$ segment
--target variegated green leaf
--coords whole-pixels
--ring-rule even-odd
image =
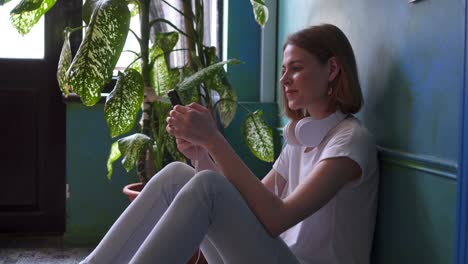
[[[154,129],[153,133],[156,137],[161,134],[158,133],[166,134],[165,133],[166,119],[169,113],[169,112],[172,108],[172,106],[169,99],[167,99],[167,101],[159,99],[152,103],[152,108],[153,122]],[[158,138],[156,141],[163,141]],[[157,142],[158,145],[161,142]]]
[[[232,89],[227,88],[223,90],[222,94],[220,94],[220,100],[217,104],[217,109],[219,114],[220,120],[224,128],[228,127],[234,118],[237,110],[237,97]]]
[[[219,59],[216,54],[216,47],[205,47],[204,52],[205,55],[207,59],[208,65],[211,65],[216,63],[219,62]]]
[[[199,102],[199,90],[197,89],[190,89],[184,90],[182,91],[177,89],[181,100],[184,105],[188,104],[191,102]],[[195,71],[191,68],[193,67],[186,66],[182,68],[181,68],[177,74],[177,83],[182,81],[195,73]]]
[[[120,139],[119,138],[118,143],[120,152],[123,156],[122,163],[127,172],[131,170],[134,166],[140,154],[151,146],[152,139],[145,135],[140,133],[137,133]]]
[[[251,2],[253,9],[255,19],[260,26],[263,27],[264,27],[268,19],[269,15],[268,9],[266,6],[264,1],[262,0],[251,0]]]
[[[175,46],[177,43],[179,39],[179,34],[176,32],[156,32],[155,37],[156,41],[155,42],[155,46],[160,48],[166,53],[170,52]]]
[[[1,6],[11,1],[12,0],[0,0],[0,6]]]
[[[133,127],[144,96],[144,85],[142,77],[140,73],[133,69],[128,69],[123,73],[119,72],[119,76],[116,84],[114,88],[107,98],[104,110],[104,112],[107,124],[110,130],[111,137],[116,137],[129,131]]]
[[[247,115],[242,125],[242,130],[244,138],[250,150],[255,156],[261,160],[268,162],[273,162],[274,158],[274,150],[272,130],[267,124],[263,118],[263,110],[259,110],[254,112]]]
[[[237,109],[237,97],[232,89],[228,80],[227,75],[223,67],[213,78],[206,82],[209,88],[219,93],[220,99],[216,105],[219,115],[221,123],[225,128],[230,124],[235,116]],[[207,58],[209,64],[213,64],[219,61],[218,57],[216,55],[216,47],[206,47],[205,50],[205,55]]]
[[[19,14],[24,12],[31,11],[38,9],[41,5],[44,0],[22,0],[19,4],[15,6],[15,8],[10,12],[13,14]]]
[[[174,88],[175,82],[173,79],[167,64],[166,61],[163,50],[159,47],[153,47],[151,50],[152,55],[154,55],[154,59],[151,65],[150,83],[152,87],[154,87],[155,91],[158,96],[162,96],[166,94],[170,90]]]
[[[68,69],[70,66],[72,59],[72,55],[70,46],[69,37],[70,33],[66,32],[64,35],[64,42],[62,48],[58,65],[57,74],[57,80],[60,88],[62,92],[67,97],[70,91],[70,88],[66,79],[66,73]]]
[[[158,96],[162,96],[166,95],[169,90],[173,89],[175,84],[178,80],[178,74],[177,70],[173,70],[169,69],[166,59],[166,54],[173,49],[176,44],[178,40],[178,33],[174,32],[170,32],[166,33],[156,33],[156,41],[154,45],[150,50],[151,66],[150,82],[155,91]]]
[[[220,97],[220,101],[216,105],[217,109],[219,113],[221,124],[225,127],[229,126],[235,115],[237,110],[237,97],[232,89],[228,80],[227,75],[223,67],[218,73],[206,82],[209,88],[218,92]],[[214,50],[212,50],[212,54],[208,56],[213,61],[217,59],[215,55]]]
[[[113,164],[121,155],[121,153],[119,149],[119,144],[117,141],[112,144],[110,152],[107,163],[107,171],[108,169],[107,177],[110,181],[113,171]]]
[[[185,161],[185,157],[178,151],[176,143],[174,137],[167,133],[164,134],[164,139],[165,143],[164,144],[167,151],[171,156],[174,160],[183,161]]]
[[[21,35],[25,35],[30,32],[32,28],[46,12],[56,4],[56,0],[43,0],[38,8],[31,11],[22,10],[21,12],[14,13],[13,11],[11,12],[10,21],[17,30]]]
[[[100,0],[94,11],[89,24],[88,29],[67,74],[67,77],[72,90],[79,96],[84,104],[88,106],[92,106],[98,102],[100,98],[100,94],[105,84],[109,82],[112,76],[112,72],[115,67],[124,45],[127,35],[129,29],[130,15],[126,0]]]
[[[88,25],[91,19],[92,14],[97,4],[100,0],[86,0],[82,8],[82,20]]]
[[[235,59],[231,59],[226,61],[216,63],[216,64],[211,65],[198,71],[177,85],[178,89],[181,91],[193,89],[195,89],[203,82],[208,80],[218,73],[219,70],[222,69],[225,64],[239,64],[240,62],[239,60]]]
[[[143,72],[141,70],[141,63],[139,61],[135,61],[135,62],[128,66],[128,68],[131,68],[139,72],[139,73]],[[137,59],[138,56],[136,54],[134,57],[134,60]]]

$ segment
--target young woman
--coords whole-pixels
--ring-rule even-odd
[[[283,47],[283,57],[281,82],[284,111],[291,120],[284,132],[287,145],[269,173],[260,181],[241,160],[218,130],[208,110],[201,105],[175,106],[167,120],[167,131],[176,137],[179,150],[198,164],[199,173],[188,165],[178,162],[170,164],[154,176],[137,198],[115,223],[99,245],[82,263],[185,263],[200,245],[209,263],[369,263],[376,211],[378,184],[378,170],[375,144],[365,127],[352,115],[361,109],[362,95],[358,79],[356,63],[351,45],[342,31],[333,25],[326,24],[307,28],[289,36]]]

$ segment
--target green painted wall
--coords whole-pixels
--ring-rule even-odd
[[[67,122],[66,134],[67,139],[66,178],[69,189],[70,195],[66,203],[66,224],[65,243],[70,245],[91,246],[97,243],[129,203],[128,198],[121,193],[123,186],[131,182],[136,182],[136,178],[126,174],[119,162],[115,162],[113,178],[109,181],[106,176],[107,172],[106,163],[111,144],[109,133],[104,117],[102,103],[90,108],[77,103],[68,103],[66,116]]]
[[[228,71],[230,82],[240,101],[258,101],[260,96],[260,36],[261,30],[257,23],[255,22],[250,1],[242,0],[231,0],[227,1],[228,7],[227,50],[227,58],[235,58],[241,60],[244,64],[228,66]]]
[[[456,169],[458,142],[459,95],[463,84],[463,61],[465,40],[464,1],[435,1],[423,0],[412,3],[405,1],[338,0],[332,1],[306,0],[278,0],[278,57],[281,61],[281,45],[288,34],[307,26],[322,23],[332,23],[341,28],[348,37],[354,49],[358,65],[360,79],[365,99],[365,107],[358,116],[376,137],[378,145],[385,148],[381,150],[381,178],[379,212],[373,263],[453,263],[456,190]],[[399,153],[399,163],[389,162],[387,158],[392,152]],[[421,159],[427,160],[415,166],[410,165]],[[281,124],[288,121],[281,116]]]
[[[237,94],[241,105],[253,112],[260,109],[264,111],[264,115],[269,126],[274,129],[277,125],[277,107],[276,103],[260,103],[260,60],[261,50],[260,46],[261,28],[255,21],[250,1],[236,1],[232,0],[223,2],[228,5],[227,45],[227,58],[236,58],[241,60],[244,64],[238,65],[228,66],[228,76],[233,89]],[[256,175],[260,179],[270,171],[272,167],[272,163],[263,162],[256,158],[249,150],[243,140],[241,132],[241,125],[248,112],[241,107],[238,107],[238,113],[230,126],[224,130],[225,137],[230,141],[232,146],[243,160]],[[278,141],[278,134],[274,131],[275,140]]]
[[[407,167],[395,165],[387,162],[381,162],[381,181],[378,222],[373,258],[373,263],[386,264],[397,263],[401,264],[426,263],[453,263],[454,251],[455,204],[456,198],[456,181],[427,173],[423,173]]]

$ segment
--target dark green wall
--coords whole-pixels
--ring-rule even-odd
[[[375,240],[374,263],[452,263],[454,251],[454,218],[456,194],[456,182],[452,180],[435,176],[388,164],[382,164],[382,187],[380,195],[379,225]]]
[[[456,200],[456,163],[427,156],[417,155],[385,149],[381,149],[379,155],[381,176],[379,202],[379,208],[373,256],[373,263],[452,263],[455,249],[454,242],[454,235]]]
[[[136,177],[126,174],[119,162],[115,162],[112,180],[107,180],[107,170],[106,166],[108,154],[112,143],[104,117],[102,103],[90,108],[77,103],[67,103],[67,152],[66,177],[70,195],[66,204],[66,224],[65,243],[72,245],[90,246],[97,243],[129,203],[128,198],[122,194],[122,187],[131,182],[136,182]]]
[[[258,101],[260,94],[260,35],[261,31],[254,18],[250,1],[244,0],[236,0],[234,1],[227,1],[228,5],[227,52],[227,57],[241,60],[244,64],[228,66],[228,72],[233,89],[237,93],[239,101]]]
[[[228,1],[228,12],[227,45],[227,58],[236,58],[241,60],[244,64],[228,66],[228,74],[232,87],[237,94],[241,105],[253,112],[260,109],[264,111],[264,115],[269,126],[273,129],[275,140],[278,140],[276,131],[274,129],[277,125],[277,107],[276,103],[265,103],[259,102],[260,98],[260,87],[261,29],[259,25],[255,21],[250,1]],[[258,159],[251,153],[243,140],[241,132],[241,125],[248,112],[242,107],[238,107],[238,113],[230,126],[224,130],[225,137],[230,141],[232,146],[243,160],[256,175],[260,179],[270,171],[272,167],[272,163],[263,162]]]
[[[307,0],[278,0],[278,56],[281,60],[281,44],[288,34],[307,26],[322,23],[332,23],[341,28],[348,37],[355,51],[365,102],[364,110],[358,115],[375,136],[380,147],[381,177],[379,212],[374,255],[374,263],[453,263],[456,190],[456,168],[458,144],[459,96],[463,81],[464,31],[464,1],[436,1],[422,0],[412,4],[407,1],[363,0],[348,1],[342,0],[329,1]]]

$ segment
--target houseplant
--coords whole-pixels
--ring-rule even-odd
[[[146,183],[152,175],[163,167],[168,160],[184,160],[183,156],[177,151],[174,139],[165,132],[165,119],[171,107],[166,96],[167,91],[174,88],[180,92],[184,104],[194,101],[206,105],[224,127],[228,126],[237,111],[237,98],[230,86],[223,66],[227,64],[237,64],[237,60],[218,61],[215,47],[208,47],[203,44],[203,28],[204,4],[203,0],[190,1],[183,0],[181,9],[164,0],[87,0],[83,7],[83,18],[86,32],[76,55],[72,56],[68,36],[83,27],[65,29],[64,42],[57,72],[58,83],[65,97],[72,92],[77,94],[85,105],[92,106],[98,102],[103,88],[112,79],[112,74],[129,32],[138,40],[140,51],[130,51],[135,54],[135,60],[124,70],[118,73],[116,85],[107,98],[104,113],[112,138],[118,138],[112,145],[108,161],[108,178],[112,176],[112,164],[121,157],[124,168],[129,171],[134,167],[141,183]],[[272,134],[262,117],[262,112],[248,113],[243,128],[245,140],[253,154],[262,160],[273,161],[273,143]],[[33,25],[54,5],[56,0],[22,0],[11,12],[11,21],[21,34],[27,34]],[[157,2],[166,4],[184,18],[185,30],[178,27],[171,21],[163,17],[150,18],[150,6]],[[168,55],[179,50],[189,51],[188,64],[178,68],[170,68],[168,62]],[[251,0],[256,19],[261,24],[266,22],[267,10],[262,0]],[[134,32],[128,27],[132,13],[139,14],[141,33]],[[181,35],[187,39],[187,45],[181,49],[174,48]],[[153,31],[157,24],[166,24],[175,31]],[[214,100],[213,94],[217,94],[220,100]],[[2,0],[1,5],[11,0]]]

